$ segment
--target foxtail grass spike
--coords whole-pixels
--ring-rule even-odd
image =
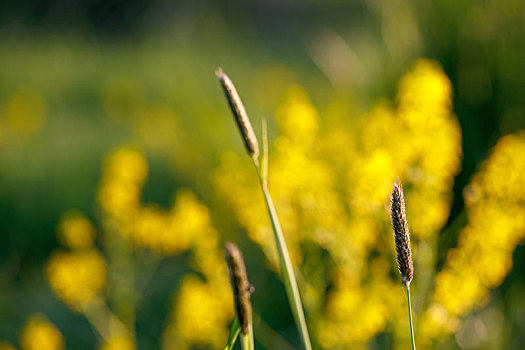
[[[243,335],[249,334],[252,321],[252,309],[250,301],[251,294],[253,291],[253,287],[248,281],[244,260],[241,252],[236,244],[228,242],[226,245],[226,260],[229,268],[231,285],[232,287],[236,312]]]
[[[259,153],[259,148],[257,139],[249,119],[245,108],[238,94],[234,85],[228,76],[220,68],[216,71],[216,75],[222,87],[230,107],[235,118],[236,123],[243,139],[245,146],[250,157],[257,160]]]
[[[410,235],[406,218],[404,197],[403,192],[402,185],[396,182],[394,185],[391,197],[391,219],[394,232],[395,248],[396,248],[398,268],[401,275],[403,284],[408,286],[411,282],[413,277],[413,264],[411,254]]]
[[[408,307],[408,313],[409,319],[412,349],[416,350],[414,336],[411,307],[410,286],[413,276],[413,264],[411,255],[410,236],[406,217],[406,213],[403,190],[401,183],[396,182],[393,187],[393,191],[391,197],[391,219],[394,232],[394,238],[397,257],[397,262],[399,271],[402,277],[402,281],[407,291]]]

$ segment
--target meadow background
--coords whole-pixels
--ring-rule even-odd
[[[48,1],[5,2],[0,7],[0,333],[3,348],[46,349],[36,338],[48,343],[48,349],[90,349],[221,348],[233,316],[222,243],[234,239],[245,254],[249,276],[256,289],[253,299],[256,348],[293,349],[300,345],[274,260],[273,242],[253,171],[213,71],[220,66],[233,78],[259,136],[261,115],[268,118],[270,146],[270,183],[299,274],[299,283],[314,344],[320,348],[407,348],[408,334],[403,293],[396,268],[387,204],[392,182],[399,177],[407,186],[408,223],[412,227],[415,264],[414,287],[416,337],[422,348],[518,349],[525,339],[525,223],[525,136],[519,131],[525,128],[525,4],[520,0],[478,1],[173,1]],[[108,309],[120,319],[118,327],[109,320]]]

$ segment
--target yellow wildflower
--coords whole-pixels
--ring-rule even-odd
[[[407,214],[411,219],[411,231],[417,237],[428,238],[436,234],[446,221],[451,203],[450,193],[452,192],[454,175],[458,172],[462,154],[461,147],[461,133],[458,121],[452,113],[451,101],[452,97],[451,85],[447,77],[437,63],[429,60],[418,60],[412,70],[403,77],[399,85],[398,99],[398,123],[403,126],[402,134],[392,136],[398,139],[398,144],[392,155],[397,156],[398,152],[407,155],[407,163],[403,172],[406,178],[405,184],[414,190],[407,192]],[[411,196],[419,197],[411,200]]]
[[[76,252],[57,251],[52,254],[46,267],[46,276],[55,294],[60,298],[74,310],[78,311],[84,309],[94,297],[104,286],[106,282],[106,264],[104,260],[96,250],[85,250]]]
[[[30,317],[23,329],[20,339],[20,346],[22,350],[60,350],[65,348],[63,337],[58,329],[42,315],[37,314]]]
[[[171,209],[167,211],[155,206],[145,206],[138,209],[136,217],[133,219],[132,240],[137,247],[146,247],[164,255],[171,255],[179,253],[189,249],[191,244],[196,241],[207,237],[207,232],[212,231],[208,209],[201,203],[198,200],[193,193],[188,190],[179,190],[176,194]],[[215,242],[214,249],[217,245],[217,242]]]
[[[281,104],[276,113],[276,117],[282,130],[284,135],[295,143],[306,146],[314,140],[318,129],[318,115],[316,109],[310,101],[308,94],[302,87],[295,86],[289,89],[285,97],[286,103]]]
[[[211,229],[211,223],[208,208],[201,203],[191,191],[187,190],[178,190],[175,196],[174,203],[169,214],[168,230],[166,233],[163,244],[164,251],[168,254],[173,254],[189,248],[191,242],[205,236],[205,233]]]
[[[163,340],[164,348],[169,349],[177,349],[181,347],[181,344],[210,345],[214,348],[219,348],[225,344],[227,336],[227,326],[233,317],[233,309],[231,293],[227,279],[223,284],[213,285],[202,281],[198,278],[194,276],[188,276],[184,280],[179,290],[173,316],[172,325],[166,329]]]
[[[146,206],[141,208],[140,208],[134,221],[134,227],[132,235],[133,243],[138,247],[147,247],[156,250],[162,250],[164,246],[164,238],[167,232],[168,218],[167,214],[160,208],[153,206]]]
[[[108,157],[104,164],[103,176],[99,188],[98,201],[105,214],[125,222],[134,214],[139,206],[140,196],[142,187],[147,175],[148,167],[143,155],[137,151],[126,148],[122,148],[117,150]]]
[[[95,229],[91,223],[81,212],[74,210],[70,210],[63,215],[58,225],[58,229],[57,229],[59,238],[63,241],[64,245],[71,249],[83,249],[92,247],[95,236]]]
[[[402,113],[406,110],[425,111],[429,111],[434,113],[441,112],[448,114],[451,108],[452,100],[451,95],[452,85],[437,62],[427,59],[420,59],[415,63],[413,68],[409,73],[404,76],[399,85],[397,98],[400,109]],[[424,123],[424,119],[420,116],[410,120],[415,123]]]
[[[428,336],[435,337],[455,331],[458,317],[485,301],[489,289],[500,285],[512,266],[512,255],[515,248],[525,237],[525,209],[523,203],[525,196],[525,180],[523,176],[525,169],[525,133],[504,136],[494,148],[490,156],[482,165],[480,170],[474,177],[465,191],[465,196],[468,224],[461,232],[457,247],[449,251],[444,269],[437,275],[433,298],[434,302],[423,318],[422,328]],[[436,329],[436,324],[441,326]]]
[[[210,345],[215,348],[223,346],[228,333],[228,325],[233,317],[233,306],[228,275],[222,251],[219,247],[219,234],[211,227],[208,209],[198,201],[192,193],[186,190],[182,190],[176,193],[175,203],[171,211],[172,228],[168,231],[172,244],[165,240],[164,247],[165,253],[175,252],[181,249],[191,249],[192,255],[192,266],[206,277],[206,283],[192,275],[185,277],[177,294],[171,321],[164,333],[163,344],[166,349],[184,349],[192,345]]]

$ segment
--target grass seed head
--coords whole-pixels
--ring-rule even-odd
[[[234,85],[228,76],[220,68],[216,71],[216,75],[222,87],[242,137],[248,153],[252,158],[256,159],[259,154],[259,148],[257,139],[249,119],[245,108],[238,94]]]
[[[401,183],[396,182],[394,185],[391,197],[391,220],[394,232],[394,238],[397,257],[398,268],[404,284],[408,286],[412,280],[413,276],[413,264],[411,255],[410,236],[406,218],[404,197]]]
[[[226,259],[229,269],[231,285],[232,287],[236,312],[241,328],[243,334],[248,334],[250,325],[252,321],[252,309],[250,301],[251,294],[253,291],[253,287],[248,281],[244,260],[241,252],[236,244],[228,242],[225,247],[226,249]]]

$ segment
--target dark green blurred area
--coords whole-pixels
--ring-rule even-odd
[[[463,131],[463,166],[455,184],[455,200],[449,222],[453,222],[463,208],[462,189],[500,136],[525,128],[525,3],[519,0],[457,1],[226,1],[77,1],[25,1],[0,4],[0,226],[0,338],[14,341],[27,316],[34,312],[47,313],[60,326],[70,349],[93,348],[96,340],[83,317],[71,313],[51,292],[42,275],[42,266],[57,244],[54,228],[62,212],[73,207],[96,219],[95,196],[104,156],[122,144],[133,144],[146,152],[151,172],[144,193],[144,201],[168,206],[177,187],[190,187],[211,210],[216,228],[228,238],[243,236],[214,196],[210,176],[224,150],[243,150],[213,72],[220,65],[234,79],[251,115],[264,115],[270,118],[270,138],[276,131],[270,117],[290,84],[303,84],[323,116],[334,96],[347,102],[353,112],[344,122],[349,123],[381,97],[394,98],[397,81],[415,59],[427,56],[440,62],[454,86],[454,107]],[[181,274],[188,269],[180,256],[165,261],[146,296],[148,303],[139,310],[137,330],[140,348],[156,348],[171,293],[177,287]],[[508,311],[505,330],[511,348],[518,348],[525,339],[524,298],[517,291],[525,289],[525,251],[521,245],[514,254],[514,268],[496,294]],[[45,122],[31,135],[8,131],[6,117],[9,101],[21,89],[37,90],[45,104]],[[264,256],[254,244],[241,237],[248,253],[248,268],[254,271],[254,284],[265,284],[265,289],[283,294],[278,279],[264,268]],[[290,314],[283,318],[278,311],[287,307],[284,297],[260,314],[293,344],[297,343]],[[171,110],[176,121],[171,130],[160,123],[137,133],[136,109]],[[457,237],[445,237],[450,247],[455,245]],[[117,102],[107,107],[107,98]],[[265,304],[263,293],[257,297]]]

